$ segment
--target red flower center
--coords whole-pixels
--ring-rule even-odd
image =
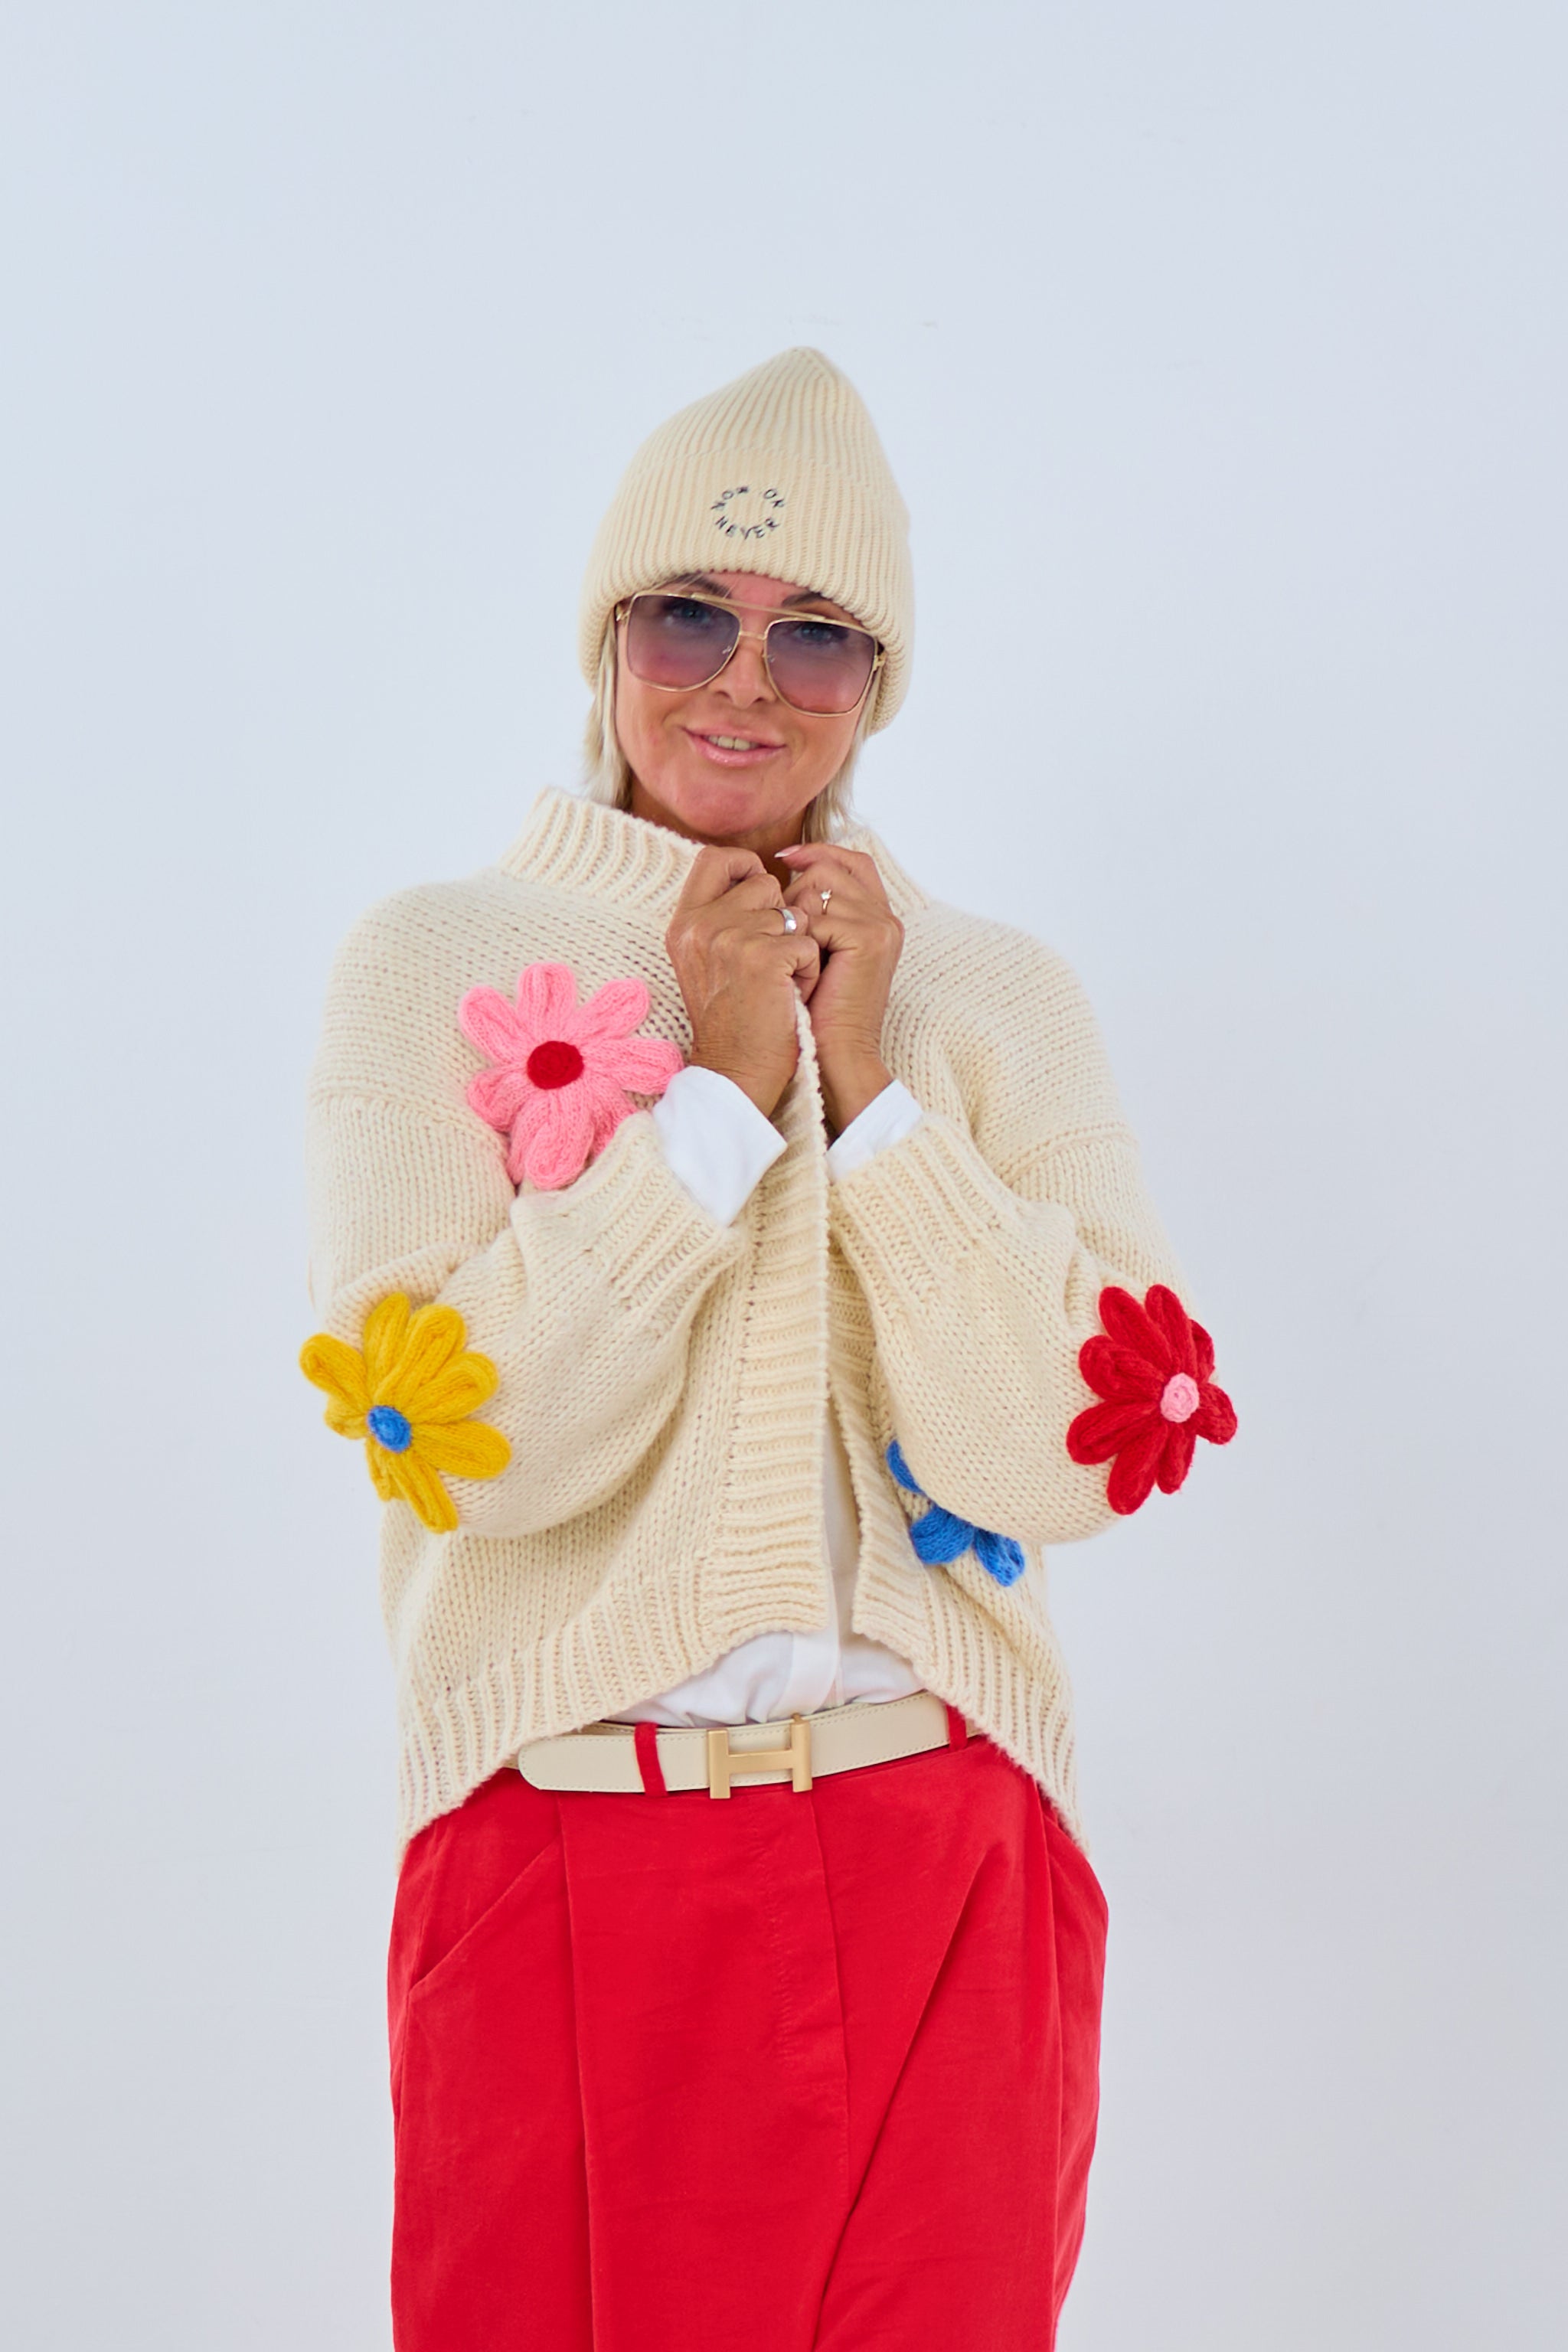
[[[1185,1372],[1177,1372],[1166,1382],[1160,1400],[1160,1412],[1166,1421],[1174,1423],[1185,1423],[1197,1410],[1201,1400],[1197,1383]]]
[[[584,1067],[584,1057],[575,1045],[564,1040],[546,1040],[531,1050],[525,1066],[528,1077],[540,1089],[555,1089],[571,1084],[582,1076]]]

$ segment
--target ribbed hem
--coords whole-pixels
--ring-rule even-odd
[[[1079,1809],[1071,1691],[1059,1653],[1055,1647],[1026,1669],[1021,1656],[991,1629],[979,1607],[956,1605],[951,1598],[931,1612],[924,1639],[917,1637],[905,1654],[929,1687],[960,1708],[1042,1786],[1076,1842],[1087,1849]]]
[[[468,1682],[426,1688],[405,1679],[401,1697],[400,1826],[405,1841],[430,1820],[461,1803],[476,1786],[514,1759],[523,1741],[571,1730],[621,1711],[657,1690],[672,1688],[712,1665],[741,1640],[760,1630],[793,1627],[804,1631],[821,1618],[823,1598],[815,1559],[793,1577],[747,1560],[742,1564],[749,1588],[749,1612],[731,1622],[700,1607],[696,1580],[617,1578],[603,1588],[585,1610],[528,1652],[500,1660]]]
[[[570,1730],[619,1712],[647,1694],[650,1667],[659,1688],[670,1688],[713,1664],[733,1643],[759,1630],[755,1594],[748,1624],[719,1630],[672,1616],[667,1590],[638,1594],[617,1591],[532,1655],[501,1660],[472,1682],[437,1691],[409,1694],[405,1704],[400,1764],[400,1836],[405,1844],[430,1821],[459,1805],[483,1781],[511,1762],[525,1741]],[[1059,1654],[1033,1623],[1019,1628],[1024,1650],[1016,1652],[993,1621],[986,1601],[969,1598],[961,1570],[924,1574],[901,1601],[882,1583],[864,1628],[907,1658],[926,1686],[957,1707],[1041,1784],[1074,1839],[1087,1849],[1079,1811],[1070,1690]]]

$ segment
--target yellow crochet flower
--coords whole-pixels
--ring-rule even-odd
[[[316,1334],[302,1348],[300,1362],[307,1378],[330,1396],[324,1420],[339,1434],[364,1441],[372,1481],[383,1500],[403,1499],[433,1532],[449,1532],[458,1525],[457,1511],[438,1473],[479,1480],[498,1475],[510,1462],[510,1444],[497,1429],[468,1418],[493,1394],[500,1377],[489,1358],[465,1349],[466,1330],[462,1317],[450,1307],[431,1303],[411,1312],[408,1297],[396,1293],[380,1301],[365,1321],[363,1351],[328,1334]]]

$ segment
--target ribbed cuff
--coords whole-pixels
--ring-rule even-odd
[[[918,1126],[924,1115],[921,1104],[900,1081],[894,1079],[843,1129],[826,1153],[827,1172],[831,1181],[841,1181],[882,1151],[892,1147]]]
[[[513,1208],[513,1221],[559,1218],[573,1229],[573,1239],[593,1261],[627,1312],[660,1329],[669,1329],[715,1276],[744,1255],[744,1237],[716,1224],[671,1172],[649,1114],[637,1112],[624,1121],[605,1150],[572,1185],[555,1192],[520,1192]]]
[[[831,1219],[857,1257],[883,1269],[898,1286],[921,1296],[947,1276],[959,1255],[1016,1221],[1019,1204],[966,1136],[942,1117],[926,1113],[910,1132],[834,1185],[829,1197]]]

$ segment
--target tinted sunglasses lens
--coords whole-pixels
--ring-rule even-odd
[[[643,593],[631,598],[626,620],[626,656],[631,673],[644,682],[672,688],[697,687],[715,676],[734,648],[740,626],[736,616],[713,604],[674,594]]]
[[[867,632],[822,620],[806,617],[773,622],[766,639],[769,663],[775,687],[785,700],[803,711],[823,715],[844,715],[856,708],[864,695],[874,667],[877,644]]]

